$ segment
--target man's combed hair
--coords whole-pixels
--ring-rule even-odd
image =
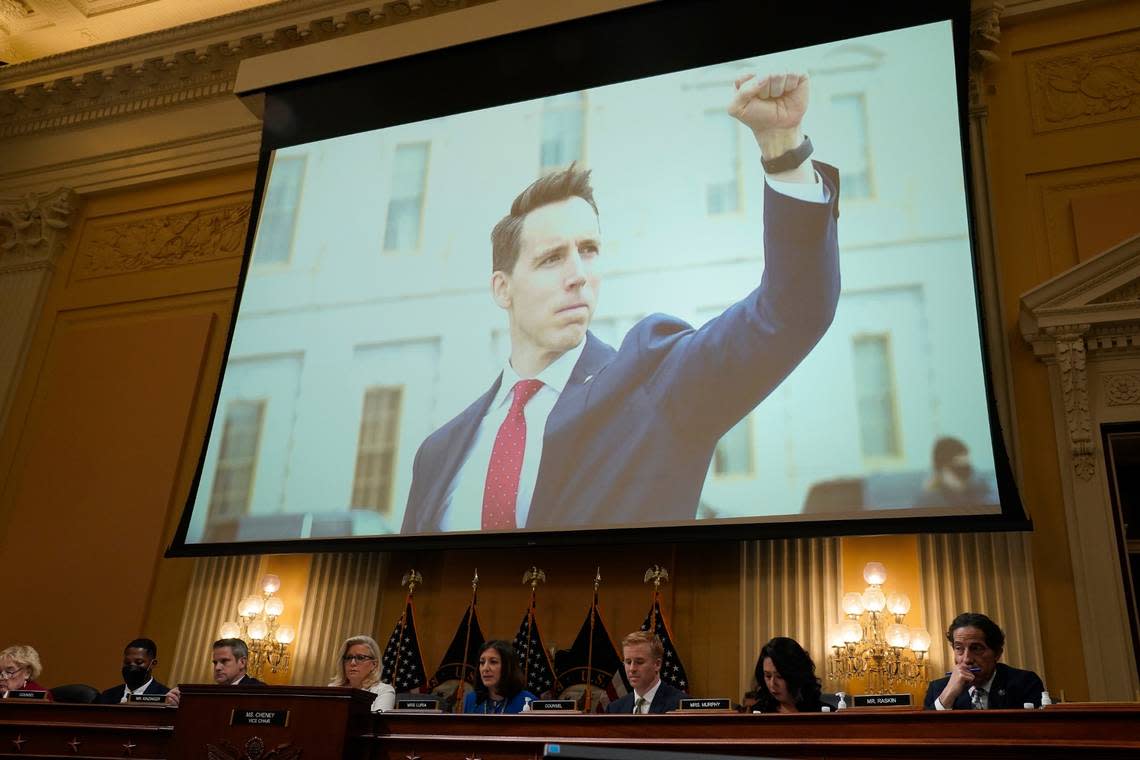
[[[522,226],[527,215],[540,207],[578,196],[589,203],[594,212],[598,213],[590,180],[590,170],[580,170],[574,162],[568,168],[545,176],[537,180],[516,197],[511,206],[510,213],[497,223],[491,232],[493,266],[492,271],[512,273],[519,257]]]
[[[248,659],[249,654],[249,650],[246,642],[238,638],[224,638],[215,641],[212,648],[215,649],[227,647],[230,648],[235,659]]]
[[[983,633],[987,646],[996,652],[1001,652],[1004,648],[1005,637],[1001,628],[991,619],[983,613],[967,612],[959,615],[953,620],[947,630],[946,637],[949,643],[954,644],[954,633],[958,628],[971,627],[978,628]]]
[[[639,630],[626,635],[621,642],[622,648],[644,644],[649,646],[653,660],[661,660],[664,656],[664,645],[660,638],[654,633],[649,631]]]
[[[138,638],[131,641],[125,646],[124,651],[132,649],[143,649],[152,659],[157,657],[157,646],[155,642],[148,638]]]

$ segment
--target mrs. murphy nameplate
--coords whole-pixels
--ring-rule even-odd
[[[278,710],[236,709],[232,711],[230,725],[280,726],[284,727],[288,726],[290,710]]]
[[[731,699],[725,698],[685,698],[680,700],[680,710],[685,711],[727,711],[732,709]]]

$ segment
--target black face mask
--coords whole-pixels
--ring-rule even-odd
[[[124,681],[128,688],[132,691],[140,687],[147,682],[152,677],[149,669],[141,667],[124,665],[121,670]]]

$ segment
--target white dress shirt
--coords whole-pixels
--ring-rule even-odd
[[[503,368],[500,386],[477,430],[472,443],[445,496],[445,508],[440,527],[444,532],[477,531],[481,529],[483,500],[486,477],[496,436],[509,411],[515,384],[523,378],[515,371],[508,360]],[[535,377],[545,384],[523,408],[527,432],[516,505],[516,528],[525,527],[537,478],[542,453],[546,422],[582,353],[586,342],[584,338],[577,346],[564,354]],[[824,203],[828,201],[826,187],[816,171],[814,183],[797,183],[765,179],[774,191],[806,202]]]
[[[659,677],[655,684],[643,694],[638,694],[635,688],[634,693],[634,705],[633,712],[638,715],[637,704],[638,697],[644,698],[645,703],[640,714],[648,714],[651,705],[659,689],[662,682]]]
[[[127,703],[129,700],[129,696],[133,694],[138,695],[144,694],[146,689],[150,686],[153,681],[153,677],[135,690],[130,690],[124,683],[124,692],[120,700],[120,703]]]

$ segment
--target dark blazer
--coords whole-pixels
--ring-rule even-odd
[[[248,674],[235,686],[266,686],[266,683]]]
[[[677,709],[680,705],[680,699],[687,697],[686,692],[676,688],[667,683],[662,681],[649,707],[648,714],[662,714]],[[632,714],[635,701],[635,692],[631,691],[617,700],[607,705],[606,712],[617,714]]]
[[[1014,668],[998,662],[988,698],[988,709],[1021,709],[1026,702],[1032,702],[1035,707],[1040,707],[1044,685],[1039,676],[1032,671]],[[946,676],[929,683],[924,700],[924,709],[930,710],[935,709],[934,702],[946,686],[951,677]],[[968,688],[955,699],[952,709],[972,709],[972,704]]]
[[[547,420],[541,458],[526,529],[680,521],[694,518],[716,442],[776,388],[810,351],[832,323],[840,289],[837,232],[838,173],[830,166],[815,164],[829,192],[829,204],[805,203],[766,188],[764,206],[764,263],[760,286],[699,330],[673,317],[656,313],[635,324],[616,351],[588,332],[581,356]],[[427,437],[416,454],[402,533],[439,532],[448,493],[501,382],[501,374],[484,394],[460,414]]]
[[[125,684],[120,684],[104,691],[94,700],[98,704],[120,704],[125,688]],[[156,680],[152,680],[143,693],[149,695],[164,695],[171,689]]]

